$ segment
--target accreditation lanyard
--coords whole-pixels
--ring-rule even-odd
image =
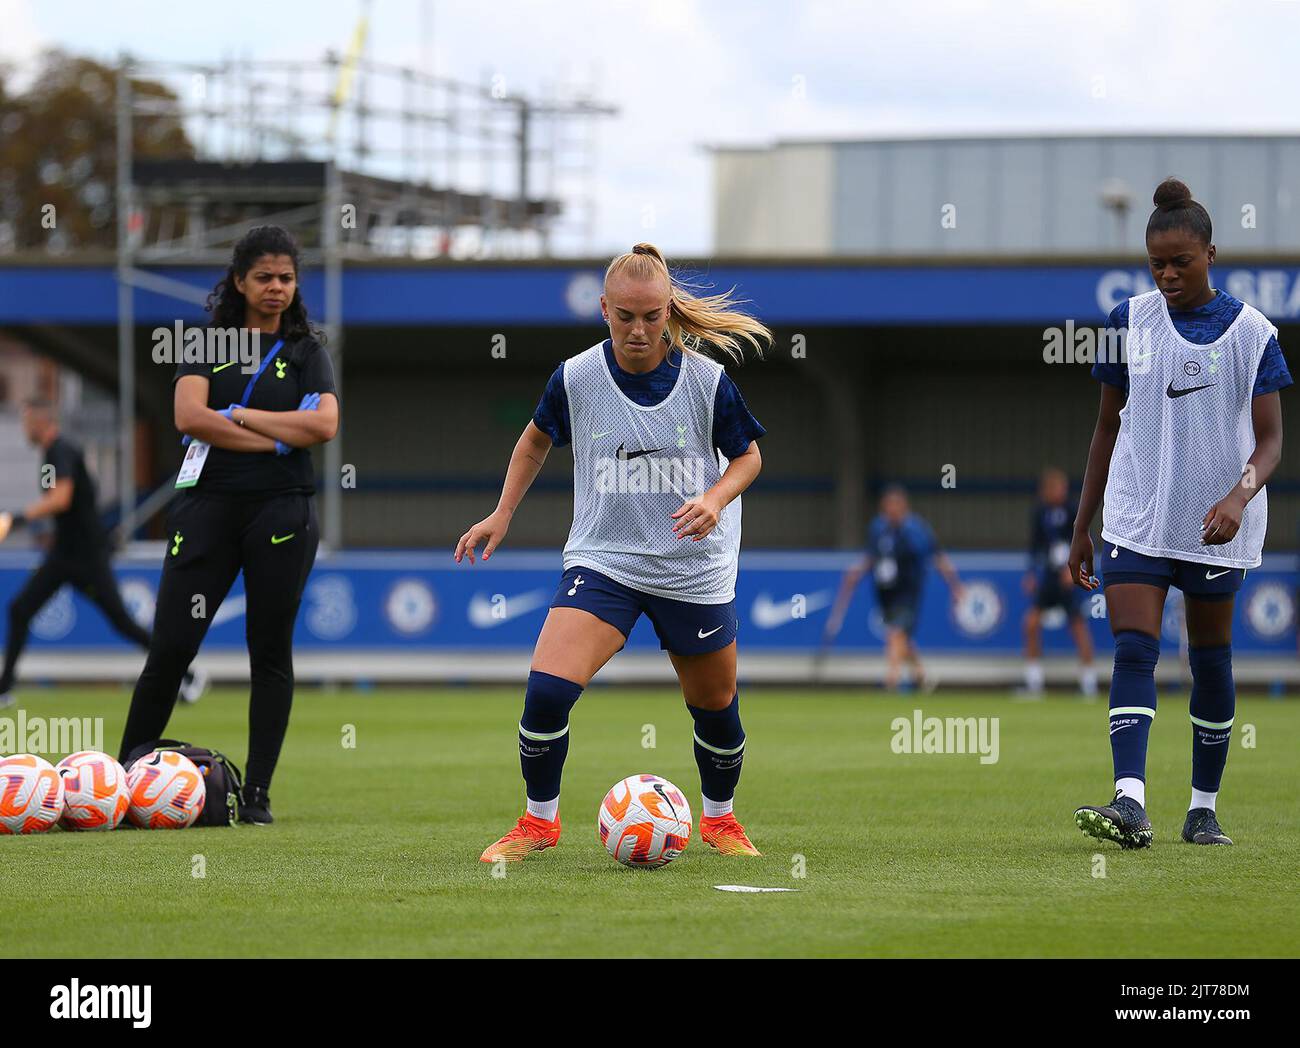
[[[188,445],[186,456],[178,473],[175,488],[179,489],[192,487],[196,485],[205,464],[210,448],[209,444],[195,440]],[[250,378],[238,403],[239,407],[246,407],[256,384],[273,360],[283,345],[283,340],[279,338],[264,358],[259,368]]]

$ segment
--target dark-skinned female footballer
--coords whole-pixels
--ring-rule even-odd
[[[1100,410],[1090,448],[1069,557],[1070,576],[1086,590],[1096,589],[1100,572],[1115,649],[1108,718],[1116,797],[1107,805],[1079,807],[1074,821],[1086,834],[1130,848],[1148,848],[1154,835],[1146,813],[1146,751],[1156,704],[1155,672],[1164,602],[1170,584],[1184,592],[1191,669],[1192,791],[1181,837],[1194,845],[1231,845],[1217,820],[1216,802],[1228,753],[1236,704],[1231,655],[1233,607],[1247,570],[1259,565],[1267,524],[1266,485],[1281,457],[1282,427],[1279,391],[1292,382],[1272,325],[1259,311],[1210,285],[1210,269],[1215,259],[1210,215],[1183,183],[1170,177],[1156,188],[1145,244],[1156,289],[1130,298],[1111,313],[1108,324],[1123,333],[1123,361],[1098,361],[1092,372],[1102,385]],[[1089,528],[1104,494],[1102,548],[1095,562]]]

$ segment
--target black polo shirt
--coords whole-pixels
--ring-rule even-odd
[[[283,456],[270,452],[244,452],[212,447],[194,490],[202,493],[257,497],[286,492],[314,493],[315,485],[310,449],[296,449]],[[268,411],[295,411],[306,393],[337,394],[331,357],[314,337],[306,336],[284,344],[254,386],[246,407]],[[175,378],[193,374],[209,379],[208,407],[218,411],[240,402],[251,375],[244,373],[238,364],[227,366],[183,363],[178,365]],[[268,354],[277,339],[262,336],[263,352]]]
[[[98,516],[96,486],[87,470],[81,449],[60,434],[44,451],[41,475],[42,486],[67,479],[73,482],[73,496],[71,504],[66,511],[54,516],[54,533],[53,552],[61,556],[77,559],[98,557],[105,548],[105,538]]]

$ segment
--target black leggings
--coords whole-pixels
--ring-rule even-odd
[[[134,692],[121,745],[120,760],[139,744],[163,737],[184,672],[194,658],[214,616],[242,568],[246,595],[246,629],[251,675],[248,757],[244,782],[268,789],[287,729],[293,694],[292,635],[301,597],[315,557],[319,538],[314,502],[310,495],[291,493],[255,500],[225,499],[188,491],[179,497],[167,519],[167,542],[152,639],[146,664]]]
[[[83,559],[52,552],[42,563],[10,603],[8,609],[8,629],[3,668],[0,672],[0,696],[13,688],[17,661],[27,641],[30,622],[63,585],[70,584],[98,606],[117,633],[145,649],[150,645],[150,634],[131,617],[122,600],[112,571],[107,552],[96,552]]]

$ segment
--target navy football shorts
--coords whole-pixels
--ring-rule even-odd
[[[1201,600],[1227,600],[1233,598],[1243,585],[1246,569],[1160,557],[1153,557],[1135,552],[1109,542],[1104,542],[1096,558],[1095,573],[1100,573],[1104,587],[1120,583],[1138,583],[1156,586],[1166,590],[1172,584],[1187,596]]]
[[[592,569],[576,566],[565,572],[550,607],[569,607],[589,612],[628,636],[642,613],[649,618],[664,650],[683,656],[705,654],[725,648],[737,638],[736,600],[720,604],[697,604],[644,593],[626,586]]]
[[[1068,587],[1062,584],[1058,571],[1047,571],[1040,575],[1034,596],[1034,606],[1041,611],[1058,607],[1062,608],[1071,620],[1080,614],[1080,607],[1083,595],[1083,591],[1072,584]]]
[[[877,597],[883,621],[887,627],[899,629],[910,637],[915,631],[919,616],[920,592],[914,588],[904,589],[877,589]]]

